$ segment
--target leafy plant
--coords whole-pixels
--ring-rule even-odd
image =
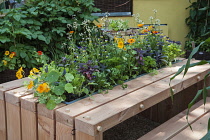
[[[190,61],[197,51],[198,53],[199,48],[204,44],[209,44],[210,42],[210,38],[208,38],[208,39],[202,42],[196,47],[193,49],[190,55],[186,64],[187,65],[184,65],[179,69],[175,75],[170,78],[170,80],[169,87],[170,85],[170,84],[173,79],[184,71],[183,78],[187,73],[189,68],[192,67],[200,65],[209,64],[210,64],[210,61],[203,60],[199,62],[190,64]],[[210,85],[208,88],[206,85],[206,80],[209,75],[210,75],[210,71],[206,76],[205,74],[204,81],[204,85],[203,89],[199,90],[194,98],[188,105],[188,109],[186,118],[187,120],[187,122],[191,129],[192,129],[192,128],[189,122],[188,123],[188,118],[189,112],[191,108],[199,97],[202,95],[204,101],[204,105],[206,104],[207,92],[209,89],[210,91]],[[209,124],[208,127],[208,133],[201,139],[204,140],[208,137],[209,137],[210,133],[209,128]],[[174,94],[172,88],[171,89],[171,97],[173,101],[173,96]],[[210,120],[209,123],[210,125]]]
[[[96,17],[91,15],[92,11],[97,11],[97,9],[93,7],[93,1],[91,0],[86,1],[82,0],[70,0],[72,1],[64,0],[60,1],[50,0],[39,0],[37,1],[32,1],[28,3],[20,8],[13,9],[7,10],[3,10],[1,11],[7,14],[4,17],[0,19],[0,50],[3,52],[8,50],[12,50],[11,47],[16,48],[26,46],[26,48],[30,48],[38,50],[43,52],[47,55],[54,60],[57,58],[61,58],[64,54],[66,48],[61,45],[67,41],[67,35],[69,31],[67,27],[67,23],[69,24],[78,23],[82,23],[84,19],[92,21],[96,19]],[[30,61],[26,60],[25,65],[30,68]],[[76,29],[79,31],[82,29],[78,28]],[[28,58],[30,54],[26,53]],[[3,56],[3,53],[1,53],[0,56]],[[22,52],[16,52],[17,54]]]
[[[210,1],[208,0],[198,0],[198,1],[191,3],[191,5],[185,9],[189,9],[190,10],[190,14],[189,16],[185,21],[189,28],[190,28],[190,32],[188,33],[187,37],[191,39],[192,37],[195,40],[200,37],[204,40],[208,38],[210,34],[210,24],[208,23],[210,15],[209,12],[210,6],[209,8]]]

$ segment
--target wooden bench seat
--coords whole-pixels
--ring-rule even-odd
[[[168,139],[177,140],[197,140],[202,138],[207,132],[208,118],[209,120],[210,114],[210,97],[207,98],[207,103],[204,110],[203,100],[200,101],[193,106],[189,115],[189,121],[192,127],[193,131],[190,128],[187,123],[186,118],[186,114],[187,110],[184,111],[180,113],[161,125],[156,128],[140,138],[137,140],[170,140]]]

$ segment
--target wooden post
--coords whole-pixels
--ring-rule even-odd
[[[21,117],[22,133],[22,140],[38,140],[38,126],[37,121],[38,123],[37,116],[37,99],[36,97],[35,99],[33,94],[29,95],[26,96],[22,97],[21,98]]]
[[[7,128],[6,121],[6,111],[5,96],[5,92],[9,90],[17,88],[23,86],[23,81],[27,81],[30,79],[26,78],[23,78],[23,79],[11,81],[6,83],[0,84],[0,138],[1,140],[5,140],[7,139],[6,128],[7,130],[6,126]]]
[[[44,104],[38,104],[37,108],[38,110],[38,140],[55,140],[56,123],[55,120],[55,110],[64,106],[66,105],[64,104],[59,104],[56,108],[52,110],[48,110],[45,106]]]
[[[27,95],[32,93],[32,91],[28,91],[25,87],[22,87],[8,91],[5,93],[6,107],[7,125],[7,136],[8,140],[22,140],[21,131],[21,118],[20,97]]]

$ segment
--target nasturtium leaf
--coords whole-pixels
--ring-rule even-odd
[[[62,95],[65,91],[64,87],[62,86],[56,86],[53,88],[53,92],[57,95]]]
[[[47,109],[51,110],[55,108],[56,106],[56,104],[54,100],[49,100],[46,105]]]
[[[73,85],[71,83],[67,83],[65,86],[65,90],[69,93],[73,93],[74,92],[73,88],[74,89]]]
[[[51,82],[56,82],[57,81],[59,77],[59,73],[55,71],[51,71],[46,78],[46,81]]]
[[[65,77],[67,81],[71,81],[75,78],[74,77],[71,73],[67,73],[66,72]]]

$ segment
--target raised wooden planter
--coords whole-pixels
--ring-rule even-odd
[[[7,118],[7,123],[0,124],[0,135],[0,140],[6,140],[6,130],[7,132],[8,140],[82,140],[98,140],[102,139],[104,131],[137,114],[163,100],[170,96],[169,86],[168,85],[170,76],[174,74],[182,65],[186,63],[186,59],[182,62],[177,63],[172,66],[160,69],[158,75],[152,76],[148,74],[127,82],[128,88],[124,90],[119,86],[117,86],[107,94],[96,94],[92,97],[83,99],[68,105],[64,104],[60,104],[53,110],[47,110],[44,105],[37,103],[37,100],[30,91],[24,92],[26,89],[20,86],[22,85],[16,86],[17,90],[9,90],[13,88],[7,88],[7,90],[1,90],[0,95],[7,98],[1,98],[0,111],[0,121],[4,123]],[[202,80],[205,75],[210,71],[209,65],[205,65],[201,66],[197,66],[189,69],[189,72],[183,80],[181,75],[179,76],[171,83],[176,93]],[[4,88],[12,84],[10,83],[5,83]],[[9,113],[14,110],[16,115]],[[1,114],[7,110],[8,113]],[[20,83],[24,80],[18,80]]]

